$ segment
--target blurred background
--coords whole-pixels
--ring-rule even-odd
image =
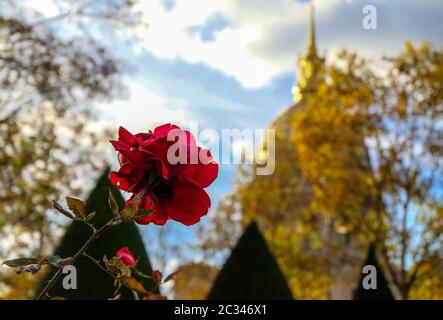
[[[52,212],[52,201],[71,196],[86,198],[105,169],[118,166],[108,140],[114,137],[120,124],[132,132],[146,131],[162,123],[175,123],[187,129],[196,120],[200,129],[276,129],[276,166],[273,175],[255,176],[256,165],[221,164],[218,180],[208,189],[212,202],[211,212],[197,225],[189,227],[170,221],[164,228],[151,225],[139,228],[153,268],[168,273],[180,268],[179,277],[163,289],[171,299],[205,299],[218,273],[244,229],[252,221],[256,220],[296,299],[352,299],[370,243],[374,245],[393,294],[399,299],[443,299],[443,19],[443,3],[438,0],[326,0],[306,1],[284,0],[95,0],[0,0],[0,261],[23,255],[45,256],[53,252],[69,223]],[[0,299],[27,299],[33,296],[40,275],[17,274],[0,267]],[[233,144],[233,153],[242,153],[242,147],[263,142],[243,139]]]

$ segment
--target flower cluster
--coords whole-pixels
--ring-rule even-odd
[[[137,199],[139,203],[139,209],[151,213],[135,220],[140,224],[152,223],[163,226],[169,219],[180,222],[185,225],[192,225],[198,222],[202,216],[206,215],[211,205],[210,198],[204,189],[213,183],[218,174],[218,165],[213,159],[209,151],[197,146],[195,139],[191,133],[172,124],[165,124],[145,133],[132,134],[124,128],[120,126],[118,140],[110,141],[118,153],[120,168],[117,172],[111,172],[110,177],[111,183],[115,185],[121,190],[132,193],[129,203]]]

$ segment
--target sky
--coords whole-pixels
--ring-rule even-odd
[[[128,89],[128,97],[99,106],[103,120],[117,127],[121,125],[134,132],[145,131],[165,122],[177,123],[185,128],[193,121],[198,121],[199,129],[213,128],[219,131],[223,129],[266,128],[284,108],[292,103],[291,88],[296,80],[296,64],[298,55],[303,51],[306,41],[307,1],[278,0],[145,0],[138,5],[149,28],[139,28],[133,31],[141,40],[137,42],[118,41],[118,37],[127,35],[106,35],[102,38],[111,47],[114,54],[125,61],[130,70],[122,78]],[[416,44],[425,40],[432,41],[438,48],[443,46],[443,0],[315,0],[314,4],[316,9],[317,44],[320,54],[331,59],[336,51],[344,48],[355,51],[368,58],[377,59],[384,55],[394,54],[400,50],[405,40],[409,40]],[[232,182],[235,177],[235,165],[222,165],[218,179],[208,190],[215,208],[220,198],[232,190]],[[377,13],[377,28],[369,30],[363,29],[362,22],[365,15],[362,11],[366,5],[374,5]],[[183,241],[192,240],[195,227],[187,228],[170,221],[168,228],[173,228]],[[155,232],[156,228],[152,226],[144,229],[145,240],[152,241],[149,232]],[[50,13],[51,8],[44,7],[43,3],[51,0],[41,0],[38,6]]]

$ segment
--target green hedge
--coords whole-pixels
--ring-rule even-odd
[[[285,278],[258,228],[256,222],[252,222],[246,229],[219,274],[208,297],[209,300],[222,299],[269,299],[292,300],[293,296]]]

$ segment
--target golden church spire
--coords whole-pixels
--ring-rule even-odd
[[[309,12],[308,30],[307,37],[307,54],[310,55],[317,55],[316,42],[315,27],[314,8],[312,4],[310,4],[308,8]]]
[[[298,103],[306,92],[312,92],[316,90],[319,84],[323,81],[324,75],[324,59],[320,58],[317,54],[315,27],[314,7],[311,3],[308,7],[309,13],[307,37],[307,52],[299,58],[297,74],[298,83],[293,87],[292,92],[294,96],[294,101]]]

